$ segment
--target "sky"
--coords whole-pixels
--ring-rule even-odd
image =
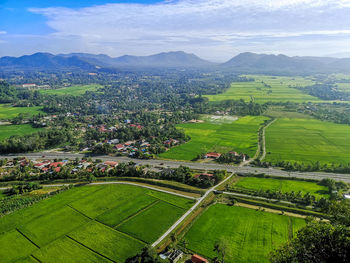
[[[0,56],[18,56],[40,52],[60,53],[83,52],[97,54],[107,54],[113,57],[124,55],[147,55],[163,52],[181,50],[215,62],[223,62],[242,52],[250,52],[276,54],[285,54],[291,56],[323,56],[350,57],[350,0],[118,0],[0,0]]]

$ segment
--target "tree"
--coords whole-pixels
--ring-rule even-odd
[[[227,245],[226,241],[222,239],[221,239],[217,241],[216,241],[214,245],[214,251],[217,252],[218,256],[219,259],[221,256],[221,262],[224,263],[225,255],[226,255]]]
[[[90,183],[94,181],[95,179],[96,181],[96,178],[93,174],[89,173],[88,173],[86,177],[86,178]]]
[[[345,199],[346,200],[338,201],[333,201],[329,204],[327,212],[331,215],[331,220],[332,224],[338,224],[350,227],[350,201]]]
[[[344,226],[340,225],[336,225],[334,226],[328,223],[313,221],[299,231],[296,237],[289,242],[273,252],[270,257],[272,263],[292,263],[296,262],[300,263],[304,262],[313,263],[318,263],[349,262],[350,258],[350,230]]]
[[[143,248],[141,252],[136,255],[126,259],[125,263],[132,263],[136,262],[139,263],[164,263],[168,261],[166,261],[161,259],[157,254],[154,248],[150,246],[147,246]]]
[[[187,251],[188,241],[188,240],[184,238],[181,242],[181,243],[183,247],[185,252]]]

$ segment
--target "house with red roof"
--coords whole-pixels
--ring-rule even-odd
[[[118,166],[118,162],[112,161],[105,161],[104,163],[105,165],[114,167]]]
[[[40,169],[41,169],[49,165],[50,164],[46,163],[43,162],[41,163],[34,164],[34,167]]]
[[[118,144],[116,145],[115,146],[115,147],[118,151],[126,149],[125,148],[123,144]]]
[[[202,174],[198,174],[194,175],[194,178],[198,178],[209,177],[209,178],[213,177],[213,174],[205,173],[200,173]]]
[[[64,162],[54,162],[50,164],[49,167],[52,168],[57,168],[59,166],[63,166],[64,164]]]
[[[208,263],[208,260],[196,254],[193,254],[191,258],[191,261],[194,263]]]
[[[222,155],[219,153],[214,152],[210,152],[206,154],[205,157],[206,158],[212,158],[216,159],[220,157]]]

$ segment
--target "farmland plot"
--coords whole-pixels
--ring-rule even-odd
[[[246,77],[251,77],[256,80],[252,82],[236,82],[232,83],[230,88],[223,93],[212,95],[204,95],[211,101],[237,100],[242,99],[247,102],[253,99],[256,103],[264,103],[269,101],[278,102],[284,102],[289,101],[302,103],[303,102],[316,102],[321,100],[305,93],[293,87],[300,86],[306,86],[314,84],[313,80],[300,77],[283,77],[277,76],[255,75],[250,75]]]
[[[0,104],[0,120],[5,119],[12,119],[17,116],[21,113],[25,115],[26,116],[31,116],[36,115],[39,113],[44,113],[40,110],[42,110],[42,107],[38,106],[32,107],[12,107],[11,105],[7,104]]]
[[[208,208],[194,224],[186,234],[184,238],[188,241],[188,248],[193,251],[209,258],[213,258],[217,256],[213,249],[216,241],[224,239],[227,244],[226,258],[225,262],[245,263],[246,262],[269,262],[268,257],[269,252],[291,238],[298,229],[305,225],[305,221],[302,219],[264,212],[242,207],[232,207],[221,204],[217,204]]]
[[[115,185],[105,185],[76,187],[26,208],[0,218],[0,262],[30,262],[35,258],[43,262],[72,262],[72,258],[77,262],[124,262],[126,258],[136,253],[147,244],[143,240],[149,243],[156,239],[179,217],[185,212],[187,207],[191,206],[194,201],[188,199],[158,192],[135,186],[113,184]],[[125,234],[119,230],[118,225],[125,230]]]
[[[185,210],[175,206],[162,201],[159,201],[148,209],[142,212],[119,226],[117,229],[121,231],[137,238],[149,244],[153,242],[162,234],[179,218],[186,212]]]
[[[203,123],[191,123],[179,124],[177,127],[184,130],[185,133],[191,137],[190,141],[184,144],[172,148],[168,151],[159,155],[161,158],[183,160],[194,160],[199,154],[214,151],[223,153],[224,152],[233,151],[245,153],[253,157],[257,149],[258,139],[257,133],[260,126],[267,118],[261,116],[257,117],[247,116],[232,122],[211,122],[207,121]]]
[[[15,135],[25,135],[34,133],[39,131],[43,129],[39,128],[34,128],[29,124],[22,124],[18,125],[0,125],[0,141],[8,138]]]
[[[337,164],[343,163],[344,164],[350,162],[350,126],[322,121],[317,120],[295,119],[282,118],[273,123],[266,131],[266,143],[267,151],[266,160],[275,163],[280,161],[284,161],[309,163],[318,161],[322,164],[336,163]]]
[[[314,182],[301,181],[295,180],[290,180],[267,178],[247,177],[243,177],[234,185],[235,187],[253,190],[261,190],[265,191],[267,190],[280,191],[284,193],[286,192],[290,192],[294,191],[296,193],[300,191],[304,196],[307,192],[319,198],[324,197],[328,197],[328,188],[324,186],[318,184]]]
[[[83,95],[85,92],[90,91],[96,91],[103,86],[99,85],[100,84],[90,84],[88,85],[73,85],[73,86],[56,89],[44,89],[39,91],[43,94],[52,95],[71,95],[76,96]]]

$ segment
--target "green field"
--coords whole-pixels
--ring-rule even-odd
[[[221,204],[217,204],[208,208],[195,222],[188,232],[186,233],[184,238],[188,241],[188,248],[196,253],[208,258],[213,258],[218,255],[213,250],[215,242],[219,240],[224,240],[227,244],[226,257],[225,262],[245,263],[248,262],[269,262],[268,257],[269,252],[276,248],[292,237],[295,232],[301,227],[305,225],[305,221],[302,219],[255,210],[241,207],[232,207]]]
[[[247,116],[241,118],[236,121],[226,122],[221,123],[216,121],[206,121],[203,123],[190,123],[180,124],[176,127],[183,129],[185,133],[191,137],[190,141],[184,144],[172,148],[168,151],[159,155],[161,158],[183,160],[194,160],[199,154],[214,151],[223,153],[224,152],[233,151],[245,153],[253,157],[257,149],[257,133],[260,126],[264,120],[269,119],[261,116],[257,117]]]
[[[0,120],[4,120],[11,119],[17,116],[21,113],[27,115],[25,116],[30,116],[35,115],[39,113],[44,113],[40,110],[43,108],[39,106],[37,107],[13,107],[7,104],[0,104]]]
[[[0,125],[0,141],[8,138],[14,135],[24,135],[34,133],[41,130],[41,128],[34,128],[29,124],[22,124],[20,125]]]
[[[253,100],[258,103],[264,103],[269,101],[276,102],[284,102],[288,101],[295,102],[316,102],[321,100],[317,98],[304,93],[297,89],[293,88],[293,86],[306,86],[314,84],[313,80],[300,77],[281,77],[258,75],[247,76],[255,79],[255,82],[236,82],[232,83],[230,88],[223,93],[214,95],[204,95],[211,101],[237,100],[241,99],[248,101]],[[271,88],[264,85],[265,84],[271,86]]]
[[[266,147],[267,151],[266,160],[274,163],[280,161],[296,161],[306,163],[317,162],[318,160],[321,164],[330,163],[350,163],[350,126],[346,125],[338,124],[316,120],[304,119],[297,119],[281,118],[274,122],[270,127],[266,129]]]
[[[0,262],[31,262],[32,256],[43,262],[108,262],[112,261],[123,262],[130,256],[135,254],[148,243],[153,242],[193,204],[192,200],[158,192],[139,187],[127,185],[100,185],[98,186],[88,186],[76,187],[26,208],[0,218]]]
[[[50,95],[70,95],[77,96],[82,95],[87,91],[96,91],[103,86],[99,85],[100,84],[90,84],[88,85],[76,85],[62,88],[56,89],[49,89],[41,90],[39,91],[43,94]]]
[[[350,92],[350,83],[337,83],[336,85],[340,91],[346,92]]]
[[[323,197],[328,197],[328,188],[320,185],[314,182],[310,182],[293,180],[285,180],[269,178],[245,177],[244,177],[239,179],[239,181],[233,186],[240,188],[255,190],[261,190],[265,191],[267,190],[280,191],[284,193],[286,192],[290,192],[294,191],[296,193],[301,191],[303,195],[310,193],[318,198]]]

